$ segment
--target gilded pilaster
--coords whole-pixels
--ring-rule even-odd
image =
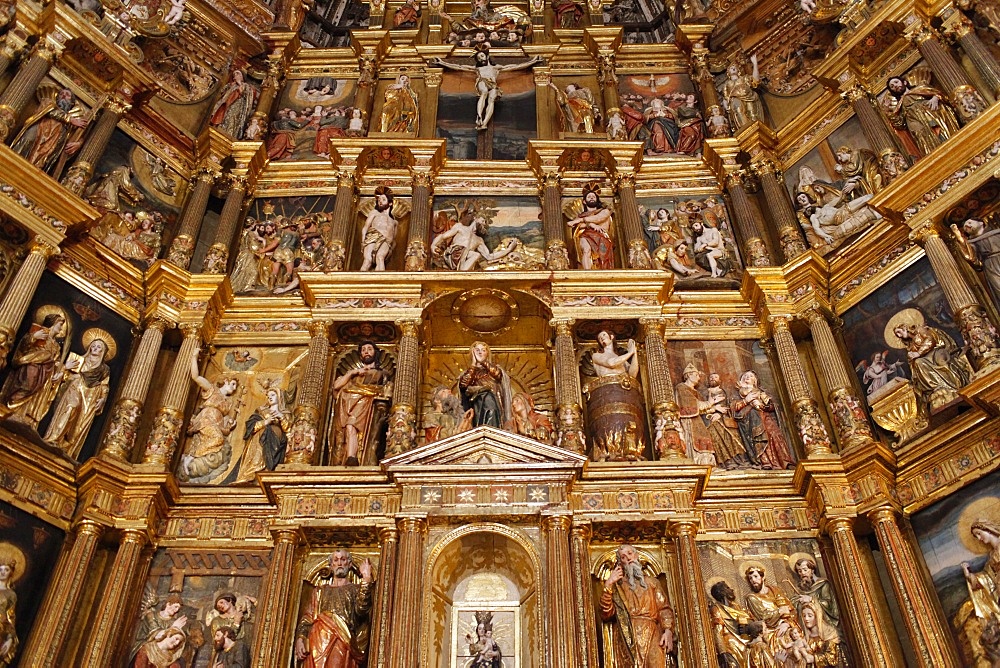
[[[775,164],[769,160],[760,160],[752,166],[759,178],[765,200],[773,216],[785,262],[788,262],[806,252],[808,248],[790,199],[783,177]]]
[[[569,515],[550,515],[542,518],[545,538],[545,556],[548,602],[545,608],[548,616],[547,631],[549,635],[547,665],[551,668],[560,668],[579,665],[575,650],[573,585],[569,547],[569,531],[572,523]]]
[[[303,464],[313,464],[318,437],[320,410],[323,397],[323,389],[326,378],[329,353],[329,322],[320,320],[310,323],[310,332],[311,336],[305,368],[299,388],[300,396],[294,412],[294,420],[285,458],[286,463]]]
[[[569,258],[565,238],[565,233],[561,203],[561,197],[560,176],[558,172],[546,172],[540,182],[539,187],[541,192],[542,204],[543,230],[546,246],[546,267],[551,270],[564,270],[569,269]]]
[[[274,543],[271,559],[258,603],[260,613],[258,626],[251,654],[254,668],[278,668],[288,664],[286,637],[294,627],[294,621],[290,621],[294,615],[293,599],[299,568],[297,549],[300,542],[300,532],[294,528],[284,527],[272,530]]]
[[[913,34],[913,41],[951,101],[959,117],[965,122],[973,120],[988,106],[985,100],[972,84],[965,72],[935,35],[929,27],[923,26]]]
[[[117,97],[112,97],[105,106],[86,139],[77,156],[75,161],[62,180],[62,184],[69,190],[80,196],[94,173],[95,166],[106,150],[118,123],[131,107],[129,103]]]
[[[681,596],[680,605],[673,607],[681,619],[679,632],[682,637],[681,645],[687,652],[687,660],[693,665],[711,668],[718,666],[718,659],[712,639],[713,633],[708,613],[709,609],[696,545],[697,525],[694,521],[684,520],[673,523],[671,527],[679,563],[679,572],[684,582],[679,589]]]
[[[627,266],[632,269],[648,269],[653,267],[642,225],[636,195],[634,173],[616,174],[615,182],[619,201],[618,213],[621,220],[620,230],[621,234],[619,238],[625,242],[627,250]]]
[[[215,235],[213,244],[208,250],[204,260],[203,273],[210,274],[226,274],[230,250],[239,229],[248,186],[247,177],[231,173],[229,177],[230,183],[230,188],[226,196]]]
[[[599,668],[597,652],[598,647],[596,610],[593,598],[593,587],[589,551],[592,529],[590,523],[574,524],[571,530],[571,547],[573,587],[576,617],[575,621],[576,637],[576,644],[580,648],[579,663],[580,668]]]
[[[41,279],[48,260],[59,252],[58,248],[36,239],[32,244],[28,254],[18,270],[0,304],[0,370],[6,367],[8,356],[14,344],[14,337],[27,311],[28,307]]]
[[[0,141],[7,141],[14,133],[20,116],[25,109],[40,84],[49,71],[62,48],[56,46],[43,36],[38,42],[28,60],[18,69],[17,73],[0,95]]]
[[[101,444],[101,452],[114,459],[126,462],[130,461],[142,410],[148,391],[161,345],[164,332],[169,324],[163,320],[154,316],[147,324],[124,380],[122,389],[112,411],[108,426]]]
[[[373,104],[373,91],[378,79],[378,58],[376,54],[367,50],[358,57],[359,69],[358,88],[355,99],[356,108],[361,109],[366,123],[366,129],[371,127],[371,116]],[[372,22],[370,27],[376,27],[376,23]],[[370,19],[375,19],[374,11]]]
[[[792,404],[795,425],[804,447],[806,456],[812,458],[832,455],[832,447],[827,430],[818,412],[817,403],[812,397],[801,361],[786,317],[778,316],[773,318],[773,337],[775,349]]]
[[[957,666],[961,665],[951,639],[951,632],[943,622],[934,601],[934,595],[929,589],[920,571],[912,548],[899,527],[896,511],[888,507],[880,507],[869,513],[868,517],[875,531],[907,631],[916,654],[917,664],[922,668],[935,668]]]
[[[580,381],[572,333],[573,319],[555,319],[549,322],[555,330],[554,370],[555,378],[555,389],[557,408],[557,444],[562,448],[584,454],[586,448],[585,437],[582,423],[581,394]]]
[[[438,103],[440,95],[440,87],[443,80],[443,70],[436,68],[431,68],[426,71],[423,81],[424,89],[419,120],[420,124],[417,135],[422,138],[432,138],[436,137],[437,127],[436,122],[438,110]]]
[[[714,108],[721,113],[722,109],[715,83],[715,79],[710,70],[708,61],[710,54],[709,50],[703,46],[696,46],[692,49],[691,58],[692,78],[698,85],[705,113],[711,115]]]
[[[909,163],[900,150],[893,131],[875,105],[870,92],[860,85],[854,85],[840,95],[850,102],[867,141],[878,156],[881,175],[885,184],[889,183],[908,169]]]
[[[199,349],[201,325],[196,324],[184,324],[179,327],[184,332],[184,337],[165,387],[161,401],[161,405],[155,414],[153,424],[146,444],[142,463],[164,468],[169,466],[180,438],[183,421],[183,412],[192,383],[190,374],[192,361],[198,354]]]
[[[420,608],[423,589],[422,576],[424,564],[424,545],[427,528],[427,520],[423,517],[401,517],[396,521],[399,532],[399,550],[397,574],[392,593],[392,605],[393,623],[391,631],[391,645],[387,665],[391,668],[411,668],[419,663],[420,633]]]
[[[391,456],[405,452],[416,446],[416,411],[418,399],[420,378],[420,360],[419,337],[420,319],[396,321],[402,332],[398,349],[393,395],[393,403],[389,421],[386,450],[386,456]]]
[[[392,625],[392,604],[394,580],[396,572],[396,561],[399,538],[399,531],[393,527],[384,527],[379,530],[380,550],[380,560],[376,586],[373,623],[372,627],[368,663],[373,668],[384,668],[387,664],[387,656],[389,649],[389,636]]]
[[[726,189],[731,201],[734,217],[734,222],[744,249],[744,256],[749,266],[759,267],[773,265],[755,212],[750,202],[745,186],[746,172],[738,171],[727,175],[727,184]]]
[[[211,169],[201,168],[198,172],[190,194],[187,199],[180,221],[177,234],[172,241],[167,256],[167,261],[183,269],[188,269],[206,211],[212,187],[217,174]]]
[[[431,212],[431,197],[433,181],[431,173],[421,170],[412,170],[412,197],[409,229],[407,246],[404,265],[406,271],[424,271],[427,262]]]
[[[674,384],[670,374],[661,322],[655,318],[641,318],[640,323],[646,350],[646,373],[650,391],[650,400],[656,421],[655,432],[654,455],[661,460],[686,460],[686,449],[681,433],[679,412],[674,391]]]
[[[344,271],[347,267],[347,244],[350,239],[351,231],[351,226],[354,221],[354,169],[342,169],[337,174],[337,196],[333,204],[333,223],[330,229],[330,237],[327,241],[327,246],[330,250],[330,266],[323,268],[329,271]]]

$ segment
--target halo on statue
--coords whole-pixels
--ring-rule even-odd
[[[887,345],[895,349],[904,349],[908,346],[895,334],[894,330],[900,325],[907,326],[922,326],[925,322],[924,317],[920,310],[915,308],[907,308],[898,312],[891,317],[887,323],[884,330],[884,339]]]
[[[808,553],[801,552],[797,552],[789,555],[787,559],[787,564],[789,569],[794,575],[798,575],[795,571],[796,564],[801,560],[805,559],[812,563],[814,567],[818,570],[818,561],[816,557]]]
[[[397,220],[401,220],[410,213],[410,203],[394,195],[391,211],[392,216]],[[364,201],[358,208],[358,213],[362,220],[362,222],[375,207],[375,198],[373,197]]]
[[[957,524],[957,529],[959,537],[966,549],[975,554],[984,554],[990,551],[989,546],[985,545],[972,535],[971,526],[978,521],[985,520],[1000,524],[1000,497],[992,496],[977,499],[964,508],[960,514]]]
[[[760,570],[762,574],[766,574],[767,570],[763,563],[757,560],[750,559],[742,562],[739,568],[739,571],[745,578],[748,572],[753,569]]]
[[[721,582],[726,582],[726,578],[722,576],[714,576],[705,581],[706,590],[711,596],[711,591],[713,587],[717,584]]]
[[[0,542],[0,563],[13,564],[13,571],[7,585],[12,585],[24,574],[26,566],[26,558],[23,551],[18,547],[8,542]]]
[[[67,336],[71,321],[65,309],[60,306],[52,304],[41,305],[35,312],[34,317],[34,322],[37,324],[41,324],[47,316],[55,314],[62,316],[66,324]]]
[[[89,349],[92,342],[96,339],[100,339],[105,343],[107,350],[104,361],[107,362],[113,359],[117,353],[117,345],[112,335],[108,332],[100,328],[89,328],[82,335],[82,342],[85,349]]]

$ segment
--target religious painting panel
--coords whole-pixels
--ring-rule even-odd
[[[700,155],[705,133],[704,125],[693,83],[687,72],[658,72],[649,74],[620,74],[618,83],[622,120],[627,140],[643,141],[646,156],[685,156]]]
[[[369,3],[356,0],[317,0],[308,7],[305,18],[299,31],[302,41],[314,48],[329,48],[346,47],[350,45],[350,30],[355,29],[363,29],[369,26],[370,8]]]
[[[823,255],[829,254],[872,226],[882,216],[866,203],[892,179],[866,140],[856,117],[852,117],[791,167],[785,174],[786,185],[793,200],[799,223],[811,247]]]
[[[445,197],[435,197],[431,232],[430,265],[433,269],[464,271],[536,270],[545,267],[545,244],[541,218],[541,206],[536,196],[493,196]]]
[[[638,201],[648,248],[655,267],[673,272],[677,289],[708,288],[738,288],[742,277],[742,264],[726,206],[720,194],[706,196],[660,197],[640,197]]]
[[[288,80],[276,104],[276,110],[267,141],[267,150],[270,160],[313,160],[330,158],[329,139],[351,136],[363,136],[366,123],[362,110],[352,107],[357,89],[357,79],[338,79],[328,76],[318,76],[313,78]]]
[[[88,234],[123,259],[143,269],[159,258],[165,245],[165,236],[173,233],[188,189],[188,181],[166,164],[162,158],[149,151],[122,132],[116,129],[106,150],[96,166],[94,178],[86,190],[86,200],[104,214]]]
[[[122,668],[138,665],[186,666],[192,668],[214,668],[218,665],[250,665],[250,651],[259,621],[258,596],[270,562],[270,554],[266,552],[218,550],[187,550],[170,547],[158,549],[153,558],[140,603],[138,617],[130,634],[126,661]]]
[[[263,198],[254,199],[248,210],[240,237],[236,258],[230,273],[230,280],[234,294],[242,295],[257,295],[294,293],[299,287],[298,271],[327,271],[343,269],[344,249],[328,245],[325,240],[329,237],[335,200],[334,196],[302,196],[298,197]]]
[[[923,415],[933,414],[961,401],[958,390],[971,379],[971,367],[962,349],[963,341],[950,309],[928,261],[922,258],[887,282],[842,315],[844,340],[869,405],[875,408],[880,400],[901,393],[908,396]]]
[[[593,181],[583,186],[579,196],[566,197],[561,200],[563,218],[566,224],[565,230],[570,267],[587,270],[602,269],[610,269],[625,265],[620,255],[622,251],[616,242],[616,212],[614,208],[614,194],[611,185]],[[607,199],[602,199],[602,195],[607,195]],[[572,194],[564,191],[565,195]]]
[[[47,76],[34,92],[34,105],[29,104],[23,125],[10,144],[11,148],[34,166],[58,180],[63,176],[82,146],[95,112],[77,99],[73,91]]]
[[[812,539],[708,541],[698,544],[716,650],[722,663],[724,656],[729,665],[797,665],[833,668],[843,668],[848,665],[849,651],[835,591],[816,541]]]
[[[0,527],[3,537],[0,541],[0,665],[15,667],[19,664],[19,656],[37,615],[64,540],[64,532],[6,502],[0,502]],[[2,470],[0,480],[6,486],[12,473]]]
[[[675,383],[675,393],[688,454],[695,462],[717,466],[726,470],[741,469],[783,470],[794,467],[796,456],[789,433],[790,422],[778,391],[778,382],[768,357],[757,341],[670,341],[667,345],[671,376]]]
[[[132,346],[131,323],[53,274],[45,272],[15,339],[17,343],[8,360],[9,365],[0,392],[0,418],[5,428],[46,449],[80,463],[94,454],[107,414],[107,405],[114,397]]]
[[[192,363],[192,378],[198,389],[198,398],[187,425],[187,435],[176,470],[178,481],[196,484],[252,484],[258,471],[272,471],[284,461],[302,366],[308,351],[306,347],[240,347],[217,349],[203,371],[197,371],[196,361]]]

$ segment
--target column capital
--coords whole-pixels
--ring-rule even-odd
[[[227,176],[227,180],[229,181],[230,189],[230,193],[236,190],[242,191],[241,196],[245,195],[250,186],[250,180],[248,176],[244,174],[239,174],[230,172]]]
[[[663,320],[658,317],[639,317],[639,323],[644,336],[651,334],[662,336],[663,330]]]
[[[120,543],[124,544],[129,543],[134,544],[140,547],[144,546],[150,540],[147,532],[145,529],[130,528],[122,530]]]
[[[697,534],[699,526],[697,520],[693,519],[681,519],[671,522],[669,526],[669,533],[675,537],[688,536],[694,538]]]
[[[547,87],[552,81],[551,72],[546,68],[535,68],[533,71],[534,83],[536,87]]]
[[[424,82],[427,87],[439,87],[443,80],[443,71],[439,68],[429,68],[425,71],[424,78]]]
[[[302,535],[299,527],[286,527],[271,528],[273,541],[275,545],[284,544],[293,546],[297,546],[301,541]]]
[[[859,99],[870,99],[871,94],[869,90],[859,83],[855,82],[849,86],[840,93],[841,98],[852,103]]]
[[[99,537],[106,531],[108,527],[92,519],[86,518],[82,518],[75,523],[73,527],[74,532],[79,535],[84,534],[88,534]]]
[[[781,170],[774,160],[769,155],[761,154],[751,162],[749,170],[759,177],[769,175],[779,178],[781,174]]]
[[[397,518],[397,526],[401,534],[425,533],[428,527],[426,517],[418,516],[405,516]]]
[[[39,238],[35,236],[30,245],[30,253],[42,256],[45,261],[61,253],[59,247]]]
[[[358,86],[371,86],[375,84],[377,80],[378,55],[376,53],[367,51],[358,57],[359,71]]]
[[[221,171],[218,165],[213,163],[198,164],[192,179],[192,186],[196,187],[199,182],[206,183],[210,185],[214,184],[215,180],[221,175]]]
[[[751,174],[750,170],[744,169],[737,169],[726,174],[725,187],[730,188],[737,187],[745,189],[748,184]]]
[[[800,314],[810,326],[822,322],[829,326],[830,324],[824,311],[819,305],[813,304]]]
[[[398,540],[399,536],[399,531],[397,527],[382,527],[378,529],[378,534],[380,542],[386,542],[392,540]]]
[[[870,510],[867,514],[867,516],[871,522],[876,523],[891,521],[895,523],[898,521],[898,514],[895,508],[888,505],[882,505]]]
[[[936,237],[940,237],[940,232],[937,226],[933,220],[927,220],[920,223],[917,227],[913,228],[909,234],[909,239],[923,246],[931,238]]]
[[[616,86],[619,80],[616,71],[616,55],[614,51],[601,50],[598,55],[599,81],[602,86]]]
[[[557,336],[572,336],[572,328],[576,321],[571,318],[554,318],[549,321],[550,326],[554,328]]]
[[[417,337],[419,333],[419,328],[422,324],[422,319],[418,318],[413,319],[403,319],[395,321],[395,323],[401,330],[402,336],[407,337]]]
[[[185,338],[197,338],[201,335],[202,323],[182,323],[177,326],[184,334]]]
[[[551,531],[556,530],[569,531],[572,525],[572,520],[570,515],[566,514],[555,514],[543,516],[542,520],[543,526],[546,530]]]
[[[769,315],[768,320],[772,325],[773,331],[790,332],[790,328],[789,317],[784,315]]]
[[[54,62],[61,54],[65,46],[58,42],[49,34],[39,39],[32,51],[32,56],[40,56],[50,63]]]
[[[933,30],[923,19],[916,17],[909,27],[907,34],[908,39],[917,47],[924,43],[937,37],[936,33]]]
[[[624,189],[635,190],[636,176],[635,172],[631,171],[624,172],[616,171],[612,176],[612,181],[616,190],[620,193]]]
[[[317,319],[315,320],[311,320],[308,325],[308,329],[311,337],[328,337],[330,328],[332,326],[332,322],[328,320]]]
[[[420,187],[433,188],[433,175],[430,170],[422,169],[416,169],[411,167],[410,170],[412,185],[415,188]]]
[[[571,534],[574,538],[589,542],[593,535],[593,529],[590,522],[582,522],[578,523],[574,523],[571,529]]]
[[[539,188],[543,190],[550,187],[560,188],[562,179],[561,172],[557,170],[544,172],[539,178]]]
[[[122,116],[128,113],[132,109],[132,105],[120,92],[114,92],[106,101],[104,106],[107,111]]]
[[[827,533],[831,535],[836,532],[847,530],[848,531],[853,531],[854,518],[846,516],[837,516],[835,517],[826,518],[826,523],[825,528]]]
[[[144,330],[158,330],[162,332],[170,328],[172,324],[164,318],[158,315],[154,315],[143,320],[143,326]]]

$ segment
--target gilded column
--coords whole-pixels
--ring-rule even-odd
[[[61,653],[74,619],[93,559],[105,527],[91,520],[83,519],[78,522],[63,548],[33,627],[21,654],[20,665],[26,668],[47,668],[60,665]]]
[[[826,428],[818,412],[817,403],[812,397],[802,364],[786,316],[775,316],[773,320],[773,340],[779,363],[792,402],[794,421],[805,450],[806,456],[810,458],[831,456],[832,452],[832,445]]]
[[[579,665],[576,655],[575,634],[573,630],[575,617],[569,538],[571,520],[568,515],[551,515],[543,518],[543,527],[545,531],[545,555],[548,601],[546,612],[549,618],[548,625],[549,640],[548,647],[548,665],[552,668],[562,668]]]
[[[136,587],[141,586],[136,577],[142,568],[143,549],[147,542],[145,531],[134,529],[127,529],[122,532],[121,541],[109,574],[105,588],[98,599],[98,606],[94,623],[88,628],[87,641],[81,665],[88,666],[110,666],[115,656],[118,643],[124,638],[124,625],[129,606],[130,595]]]
[[[939,234],[933,222],[927,221],[911,233],[910,237],[922,245],[932,268],[958,324],[963,337],[968,346],[968,356],[977,373],[993,368],[1000,363],[1000,350],[998,350],[996,329],[989,319],[985,311],[964,279],[954,257]]]
[[[292,630],[287,628],[290,619],[294,617],[292,594],[295,589],[298,571],[297,549],[300,541],[299,529],[283,527],[273,530],[274,547],[271,556],[271,560],[258,603],[260,613],[258,626],[251,654],[254,668],[277,668],[288,664],[286,635]]]
[[[963,16],[959,15],[951,29],[951,33],[958,44],[967,55],[982,78],[990,88],[994,95],[1000,94],[1000,65],[989,49],[976,34],[973,24]]]
[[[551,71],[546,67],[535,67],[533,71],[533,79],[535,86],[537,139],[542,140],[558,139],[558,118],[561,112],[557,109],[552,109],[553,95],[549,86],[552,82]],[[477,147],[477,159],[483,159],[487,156],[481,155],[483,147]]]
[[[592,535],[592,529],[590,523],[574,524],[571,530],[571,552],[575,615],[576,643],[580,649],[579,668],[599,668],[597,651],[598,647],[596,609],[593,599],[593,587],[589,548]]]
[[[428,255],[428,239],[430,231],[431,207],[432,176],[429,172],[412,170],[412,194],[411,211],[407,246],[404,265],[405,271],[423,271],[426,267]]]
[[[750,202],[745,186],[746,172],[738,171],[728,175],[726,188],[732,204],[735,226],[739,234],[743,247],[746,261],[752,267],[772,266],[773,264],[763,238],[763,233],[760,228],[757,216]]]
[[[861,403],[854,392],[854,386],[842,360],[842,355],[826,318],[818,309],[810,309],[806,314],[823,374],[830,388],[828,399],[832,418],[841,450],[871,442],[873,438],[870,426]]]
[[[82,146],[73,164],[67,171],[61,182],[68,190],[80,196],[94,173],[95,166],[105,152],[118,123],[131,107],[129,103],[116,96],[108,101]]]
[[[330,265],[324,269],[330,271],[342,271],[346,269],[346,248],[350,238],[354,214],[355,191],[354,189],[355,177],[353,168],[346,168],[338,171],[338,183],[332,216],[332,225],[327,245],[330,251]]]
[[[113,407],[110,420],[101,445],[101,452],[115,459],[129,463],[134,445],[142,409],[146,398],[162,342],[163,334],[169,323],[160,318],[155,317],[147,322],[118,399]]]
[[[183,412],[192,382],[190,374],[192,361],[198,355],[199,349],[201,325],[195,324],[181,324],[180,329],[184,332],[184,337],[165,387],[159,408],[156,413],[146,445],[142,463],[159,467],[165,469],[171,462],[180,438],[183,421]]]
[[[187,199],[180,220],[177,234],[171,243],[167,257],[168,261],[183,269],[188,269],[198,236],[206,211],[211,191],[216,175],[211,169],[200,168],[195,179],[192,190]]]
[[[283,75],[282,60],[280,54],[270,56],[268,63],[267,73],[263,81],[258,102],[252,117],[248,123],[244,139],[252,141],[263,139],[267,132],[271,113]]]
[[[416,411],[418,400],[420,372],[419,330],[421,323],[420,319],[396,321],[402,332],[398,349],[393,390],[393,402],[389,422],[386,447],[386,456],[393,456],[407,451],[416,446]]]
[[[908,169],[909,163],[900,150],[894,133],[875,105],[870,92],[860,85],[854,85],[840,95],[850,102],[866,139],[879,158],[880,171],[886,185]]]
[[[952,57],[944,46],[935,36],[929,27],[923,26],[913,34],[913,40],[921,54],[927,62],[944,91],[949,97],[960,119],[967,122],[977,117],[988,105],[982,96],[974,87],[963,69]]]
[[[546,246],[546,267],[551,270],[564,270],[569,269],[569,257],[565,239],[565,229],[561,207],[561,199],[560,174],[556,172],[546,172],[541,180],[540,187],[542,202],[543,230]]]
[[[378,76],[377,72],[378,62],[377,55],[368,49],[358,57],[359,67],[358,89],[355,98],[355,107],[362,110],[366,129],[371,128],[371,116],[373,104],[373,92]],[[372,22],[370,27],[375,28],[376,24]],[[370,18],[375,19],[374,11]]]
[[[697,525],[694,521],[684,520],[674,523],[671,527],[679,564],[679,573],[683,581],[680,591],[681,597],[680,605],[671,606],[681,618],[680,631],[685,637],[681,645],[686,648],[691,665],[710,667],[719,666],[713,640],[714,635],[708,613],[709,608],[702,576],[696,543]],[[676,626],[675,628],[675,644],[678,640]]]
[[[876,535],[916,657],[920,668],[936,668],[962,665],[951,640],[951,630],[943,623],[934,601],[934,595],[929,589],[919,569],[916,557],[899,527],[896,512],[890,507],[881,507],[870,512],[868,516]]]
[[[636,196],[634,173],[617,174],[616,183],[619,200],[620,229],[622,233],[620,237],[626,242],[627,252],[627,266],[632,269],[652,269],[652,263],[644,233]]]
[[[654,455],[661,460],[686,460],[686,449],[682,436],[678,407],[676,401],[673,382],[670,374],[661,322],[656,318],[640,318],[646,353],[646,370],[650,391],[649,399],[656,422],[655,427]]]
[[[432,138],[436,136],[437,128],[436,124],[440,87],[443,80],[443,70],[436,68],[429,68],[425,73],[423,99],[421,103],[420,117],[419,138]]]
[[[846,603],[847,622],[851,628],[853,637],[859,645],[859,654],[864,666],[883,667],[894,665],[895,657],[890,648],[890,642],[882,622],[880,611],[875,601],[872,586],[865,578],[865,569],[853,529],[853,518],[839,517],[828,520],[826,530],[832,540],[841,585],[844,589],[840,600]]]
[[[711,73],[708,65],[709,51],[702,46],[696,46],[692,51],[693,80],[697,83],[700,92],[706,118],[717,112],[725,117],[719,98],[714,77]],[[728,125],[725,136],[729,136]]]
[[[303,464],[313,464],[318,437],[320,410],[323,398],[323,390],[326,379],[329,354],[329,322],[318,320],[310,323],[310,332],[311,336],[305,369],[299,387],[299,399],[294,412],[294,419],[285,459],[286,463]]]
[[[611,110],[620,108],[618,77],[616,70],[616,57],[614,51],[601,51],[598,55],[598,80],[601,87],[606,119],[611,114]]]
[[[373,623],[370,638],[368,664],[371,668],[383,668],[387,665],[388,657],[390,628],[393,626],[392,609],[393,588],[396,571],[396,562],[399,537],[398,529],[394,527],[384,527],[379,530],[380,548],[380,560],[376,586]]]
[[[58,54],[59,47],[54,46],[43,36],[36,45],[30,57],[21,67],[0,96],[0,140],[7,141],[15,132],[19,117],[33,97],[39,85],[47,74]]]
[[[582,422],[581,393],[579,373],[576,360],[572,331],[572,327],[575,321],[570,319],[554,319],[549,322],[555,330],[554,372],[555,376],[555,391],[557,407],[557,435],[556,446],[582,454],[586,451],[585,435]]]
[[[231,174],[229,178],[230,186],[221,213],[213,244],[207,251],[203,267],[203,273],[210,274],[226,274],[230,250],[239,229],[242,216],[245,198],[248,188],[247,176]]]
[[[59,249],[35,238],[28,254],[18,270],[0,304],[0,369],[6,368],[8,355],[14,344],[14,338],[44,272],[48,259],[57,254]]]
[[[422,593],[424,589],[422,579],[424,563],[424,545],[428,522],[422,517],[403,517],[396,520],[399,531],[399,549],[397,574],[392,593],[392,605],[393,623],[391,631],[391,644],[387,665],[391,668],[412,668],[419,664],[420,633],[420,610]]]
[[[786,263],[806,252],[808,248],[782,176],[776,165],[769,160],[764,160],[754,164],[754,171],[758,176],[762,187],[764,198],[774,218],[781,248]]]

